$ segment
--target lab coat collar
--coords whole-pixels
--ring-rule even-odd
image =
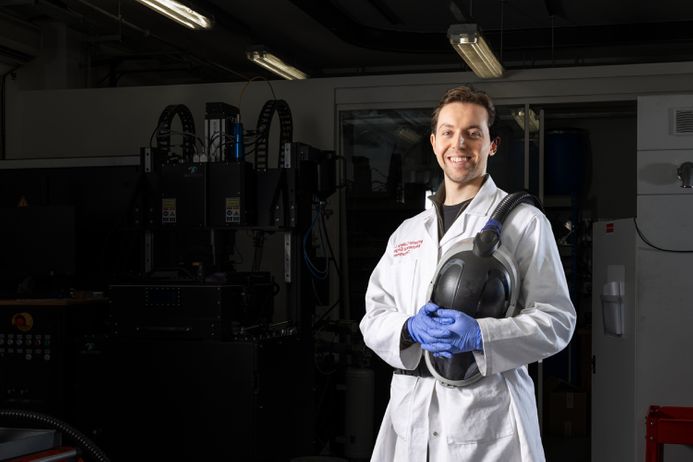
[[[489,174],[486,174],[486,178],[480,189],[469,205],[463,213],[478,216],[486,216],[492,213],[492,207],[495,205],[498,188]]]
[[[468,213],[472,215],[484,216],[491,213],[491,208],[494,204],[496,195],[498,188],[488,172],[480,189],[474,197],[464,213]],[[444,183],[441,184],[437,191],[428,198],[433,204],[439,215],[446,196],[445,191]]]
[[[480,189],[470,203],[445,234],[438,242],[441,247],[451,240],[465,233],[468,226],[470,216],[482,217],[490,215],[496,201],[498,189],[495,183],[487,173],[485,180]]]
[[[438,219],[439,215],[438,208],[434,201],[434,207],[432,207],[428,210],[424,220],[424,226],[432,242],[436,243],[439,241],[438,232]],[[429,199],[433,200],[433,196],[429,196]]]

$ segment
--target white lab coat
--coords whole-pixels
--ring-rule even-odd
[[[563,270],[549,221],[536,208],[521,203],[505,220],[501,240],[517,264],[520,278],[519,313],[515,317],[502,319],[486,318],[478,320],[483,340],[483,352],[473,353],[484,378],[471,386],[460,388],[446,387],[433,378],[393,374],[389,401],[371,458],[373,462],[426,462],[428,450],[430,462],[486,462],[513,461],[539,462],[545,459],[539,431],[533,381],[528,374],[526,365],[557,353],[567,345],[574,331],[576,314],[570,298]],[[418,344],[400,351],[400,338],[403,324],[425,304],[428,285],[432,279],[439,259],[455,242],[475,235],[483,226],[506,193],[498,188],[489,175],[476,196],[439,241],[436,210],[432,208],[404,221],[389,239],[385,253],[372,273],[366,295],[366,313],[360,324],[366,345],[392,367],[413,370],[419,362],[423,352]]]

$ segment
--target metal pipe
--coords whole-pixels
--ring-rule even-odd
[[[529,117],[529,113],[530,107],[528,103],[525,103],[524,108],[524,115],[525,113],[524,121],[524,177],[523,184],[525,189],[529,191],[530,187],[529,179],[530,173],[530,142]]]
[[[544,109],[540,109],[539,116],[539,154],[538,177],[538,195],[539,199],[543,204],[544,200],[544,175],[545,143],[545,114]]]

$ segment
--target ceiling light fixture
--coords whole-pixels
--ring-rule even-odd
[[[288,80],[305,79],[309,76],[308,75],[296,68],[286,63],[273,54],[263,49],[252,49],[247,52],[247,58],[251,61],[268,70]]]
[[[477,76],[481,78],[495,78],[502,77],[504,70],[502,66],[488,45],[476,24],[456,24],[450,26],[447,33],[449,41],[453,47]]]
[[[212,20],[206,16],[174,0],[137,0],[138,2],[175,21],[184,26],[194,30],[203,29],[210,29],[212,26]]]
[[[529,132],[534,133],[538,132],[540,128],[540,124],[539,119],[534,111],[530,108],[528,112],[529,117],[527,118],[529,125]],[[525,124],[525,113],[524,109],[516,109],[511,111],[511,114],[513,118],[520,127],[520,128],[524,130]]]

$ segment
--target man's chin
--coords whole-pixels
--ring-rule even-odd
[[[461,173],[449,172],[445,172],[445,176],[448,182],[462,186],[467,185],[476,181],[480,182],[484,175],[473,172]]]

